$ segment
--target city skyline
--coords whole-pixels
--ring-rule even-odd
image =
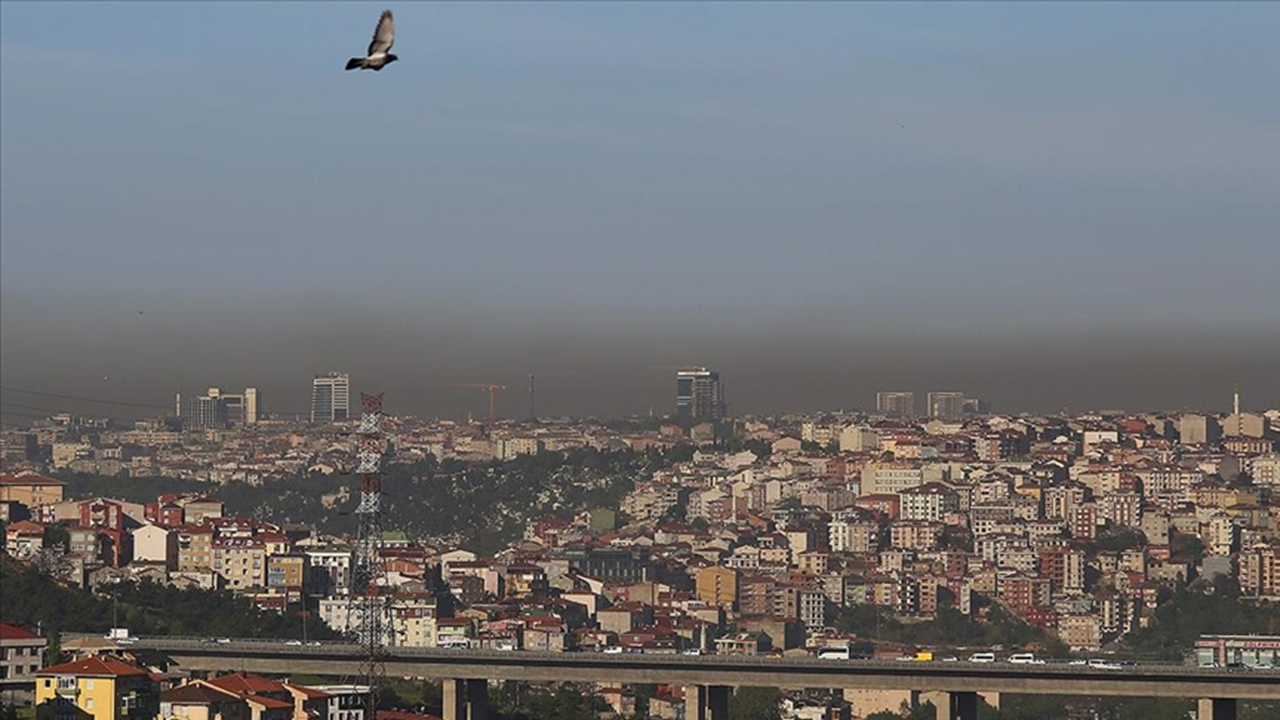
[[[1280,7],[1273,4],[946,4],[407,5],[396,9],[402,60],[383,73],[342,74],[353,30],[370,24],[365,4],[7,4],[1,5],[0,378],[7,386],[160,403],[180,389],[262,384],[280,406],[306,409],[308,397],[289,377],[341,366],[417,412],[440,406],[460,414],[469,398],[438,398],[422,382],[485,382],[520,388],[529,373],[538,376],[540,412],[553,415],[633,415],[668,406],[667,383],[644,368],[696,361],[732,377],[734,413],[801,411],[858,403],[884,387],[962,388],[1011,411],[1046,412],[1068,407],[1208,408],[1237,382],[1260,408],[1280,404],[1273,368],[1280,364],[1277,215],[1280,96],[1271,92]],[[280,26],[308,28],[271,66],[225,53],[228,44],[274,41]],[[351,185],[372,158],[386,158],[382,183]],[[349,133],[371,104],[381,106],[379,133]],[[49,48],[39,30],[53,25],[65,36]],[[500,407],[523,407],[511,389],[497,399]],[[216,267],[217,283],[191,279]]]
[[[239,426],[263,420],[307,421],[314,425],[350,419],[350,392],[371,390],[352,383],[348,372],[329,371],[312,375],[304,404],[264,403],[259,388],[250,387],[237,394],[210,386],[204,394],[178,392],[169,412],[163,405],[137,401],[146,395],[113,399],[45,392],[37,388],[4,386],[6,397],[0,411],[5,427],[18,427],[59,414],[127,422],[161,417],[196,418],[197,426]],[[693,366],[674,372],[678,387],[673,401],[668,393],[668,407],[650,406],[650,411],[616,415],[539,414],[546,419],[624,418],[641,416],[666,417],[676,421],[767,416],[791,413],[812,416],[846,413],[888,418],[956,420],[976,415],[1025,416],[1098,412],[1108,414],[1200,414],[1228,418],[1241,413],[1255,416],[1280,410],[1275,406],[1243,402],[1238,384],[1219,406],[1138,408],[1102,405],[1089,408],[1066,408],[1045,414],[1023,409],[993,408],[990,399],[962,391],[929,389],[919,390],[877,390],[870,398],[856,398],[848,404],[803,410],[739,413],[729,412],[719,371]],[[407,406],[392,415],[449,420],[485,421],[484,394],[471,392],[488,386],[477,384],[436,385],[436,402],[420,406]],[[507,399],[496,403],[495,420],[524,422],[534,419],[517,409],[531,401],[532,386],[498,387],[515,394],[497,393],[494,397]],[[912,399],[915,394],[927,399],[918,409]],[[704,385],[694,388],[695,378],[701,378]],[[665,367],[667,384],[673,377]],[[698,412],[688,412],[697,404]]]

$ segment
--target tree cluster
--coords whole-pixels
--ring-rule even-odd
[[[7,558],[0,558],[0,585],[3,589],[4,616],[6,620],[44,628],[48,633],[69,632],[105,633],[115,622],[137,634],[209,636],[301,638],[303,632],[302,619],[256,608],[248,600],[223,592],[198,589],[180,589],[151,582],[126,582],[105,586],[96,594],[90,590],[62,585],[37,569]],[[308,621],[307,636],[318,639],[337,638],[336,634],[315,619]]]

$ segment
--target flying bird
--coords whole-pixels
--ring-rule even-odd
[[[393,16],[391,10],[384,10],[381,15],[368,48],[366,58],[351,58],[346,65],[346,70],[359,69],[369,69],[378,71],[399,58],[388,51],[393,47],[395,29]]]

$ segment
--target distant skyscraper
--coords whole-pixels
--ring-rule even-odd
[[[877,411],[887,416],[905,418],[914,417],[915,413],[914,392],[900,392],[877,392]]]
[[[221,428],[226,428],[228,424],[228,406],[227,401],[218,388],[209,388],[205,395],[182,398],[179,394],[177,401],[184,430],[197,430]]]
[[[255,388],[246,388],[243,395],[242,408],[242,415],[243,423],[247,425],[256,424],[258,420],[258,407],[259,401],[258,390]]]
[[[347,420],[349,416],[350,401],[349,376],[345,373],[332,372],[314,376],[311,407],[311,423],[327,423]]]
[[[251,425],[257,423],[259,397],[257,388],[247,388],[240,394],[225,393],[220,388],[212,387],[207,389],[206,394],[202,396],[189,397],[184,400],[180,394],[176,396],[177,409],[186,429],[222,428],[231,425]]]
[[[683,419],[694,419],[717,420],[725,416],[724,390],[718,372],[700,368],[677,371],[677,416]]]
[[[963,416],[964,412],[965,398],[962,392],[929,392],[927,397],[929,417],[946,420],[959,418]]]
[[[964,413],[967,415],[985,415],[991,413],[991,405],[989,401],[985,399],[972,397],[965,397],[964,402]]]

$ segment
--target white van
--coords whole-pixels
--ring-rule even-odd
[[[968,661],[972,663],[994,663],[996,660],[995,654],[990,652],[978,652],[969,656]]]
[[[1033,653],[1018,653],[1009,656],[1007,660],[1009,663],[1016,664],[1044,664],[1045,661],[1036,659]]]

